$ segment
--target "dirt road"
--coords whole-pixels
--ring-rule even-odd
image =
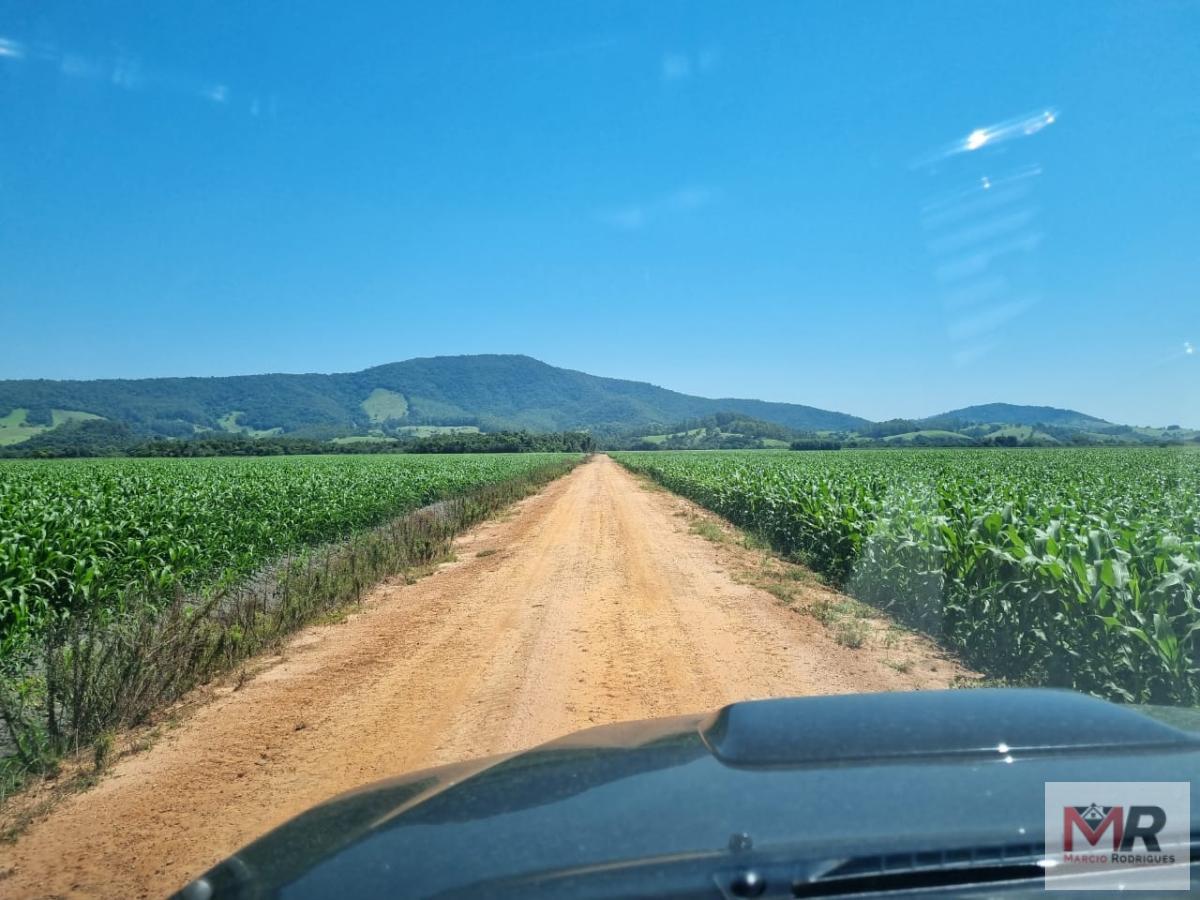
[[[0,846],[0,894],[7,896],[161,896],[258,835],[337,792],[417,768],[524,748],[589,725],[702,710],[745,698],[944,686],[958,670],[915,637],[870,639],[858,650],[839,645],[822,624],[747,582],[764,555],[730,540],[710,540],[695,533],[697,522],[718,539],[716,520],[680,498],[647,487],[605,456],[599,457],[456,542],[456,560],[417,582],[380,584],[362,610],[343,622],[307,629],[242,685],[218,687],[148,750],[122,757],[93,789],[70,797],[11,846]],[[802,609],[836,594],[810,583],[795,604]]]

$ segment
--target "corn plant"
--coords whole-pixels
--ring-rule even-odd
[[[205,677],[228,668],[327,609],[358,600],[371,581],[437,557],[459,530],[576,463],[579,454],[533,454],[16,462],[0,464],[0,722],[0,760],[11,754],[31,769],[109,727],[133,721]]]
[[[908,451],[639,453],[614,454],[619,461],[764,537],[779,551],[796,556],[851,593],[931,633],[979,669],[1018,682],[1068,686],[1124,701],[1199,703],[1200,690],[1200,452],[1134,448],[1085,449]]]

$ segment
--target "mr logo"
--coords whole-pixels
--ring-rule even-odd
[[[1106,831],[1110,833],[1112,851],[1125,852],[1133,851],[1138,840],[1142,842],[1146,853],[1161,853],[1158,836],[1167,824],[1167,815],[1162,807],[1146,805],[1130,805],[1127,812],[1123,806],[1100,806],[1093,803],[1087,807],[1065,806],[1063,810],[1063,852],[1073,852],[1076,832],[1082,836],[1091,847],[1097,847]]]
[[[1187,782],[1046,782],[1044,799],[1045,883],[1046,890],[1098,891],[1117,890],[1189,890],[1191,879],[1191,785]]]

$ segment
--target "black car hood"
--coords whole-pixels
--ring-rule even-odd
[[[183,896],[424,896],[442,894],[532,893],[537,886],[563,886],[562,877],[658,861],[726,867],[749,853],[783,856],[798,864],[822,867],[875,857],[984,848],[1018,854],[1041,843],[1045,781],[1200,781],[1200,716],[1186,712],[1121,707],[1069,692],[985,689],[787,699],[737,703],[710,714],[593,728],[521,753],[429,770],[345,794],[284,824],[186,887]]]

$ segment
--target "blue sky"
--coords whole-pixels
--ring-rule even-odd
[[[1200,426],[1200,253],[1200,2],[680,3],[168,3],[39,4],[2,0],[0,21],[0,378],[144,376],[352,370],[420,355],[513,351],[597,374],[646,380],[691,393],[796,401],[876,418],[925,415],[976,402],[1061,404],[1123,422]]]

